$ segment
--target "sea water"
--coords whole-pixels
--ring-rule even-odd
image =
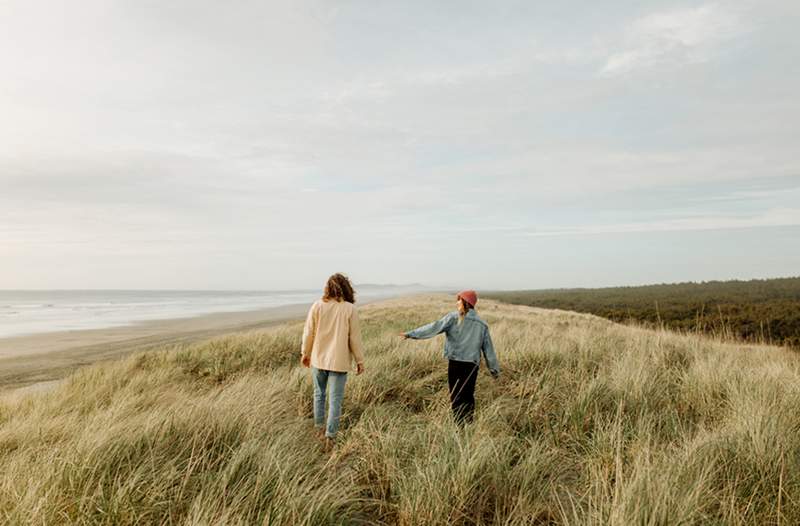
[[[311,303],[321,295],[319,290],[273,291],[162,291],[94,290],[20,291],[0,290],[0,338],[12,336],[49,332],[104,328],[129,325],[139,322],[164,319],[185,318],[214,313],[249,311],[295,304]],[[392,289],[375,288],[358,293],[357,298],[363,300],[376,299],[394,295]]]

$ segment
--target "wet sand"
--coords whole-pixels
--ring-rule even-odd
[[[302,320],[309,307],[308,303],[291,305],[246,312],[212,314],[189,318],[160,320],[113,328],[46,333],[0,339],[0,392],[23,388],[35,390],[34,384],[41,386],[53,385],[79,367],[107,360],[116,359],[131,353],[170,344],[189,343],[214,337],[226,333],[263,328],[294,320]]]

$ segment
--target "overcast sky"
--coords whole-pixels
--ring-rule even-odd
[[[140,288],[251,289],[317,288],[330,273],[344,270],[358,283],[422,283],[475,288],[538,288],[800,275],[800,1],[727,2],[587,1],[451,2],[302,1],[273,2],[0,0],[0,288]]]

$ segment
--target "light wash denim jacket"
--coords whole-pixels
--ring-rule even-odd
[[[449,313],[439,320],[407,332],[406,336],[413,339],[427,339],[444,332],[446,336],[444,351],[443,355],[450,360],[469,362],[479,365],[482,353],[492,375],[496,377],[500,372],[499,366],[487,323],[480,318],[474,310],[469,310],[460,323],[458,310]]]

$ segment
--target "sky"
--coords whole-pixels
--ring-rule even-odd
[[[0,0],[0,289],[288,289],[320,287],[331,272],[347,272],[356,283],[410,283],[482,289],[584,287],[800,275],[800,47],[797,40],[800,6],[796,1],[678,2],[521,1],[517,2],[241,1]]]

